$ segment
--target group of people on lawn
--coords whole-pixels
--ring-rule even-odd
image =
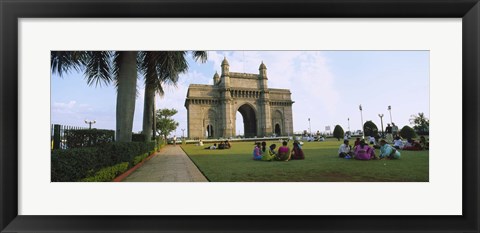
[[[338,154],[339,157],[348,159],[353,158],[359,160],[383,159],[400,159],[401,153],[395,147],[387,143],[384,139],[380,140],[379,145],[380,153],[378,157],[376,156],[374,147],[371,147],[365,143],[365,140],[357,138],[353,149],[349,144],[349,140],[344,140],[344,143],[339,147]]]
[[[223,141],[219,143],[218,147],[216,143],[215,142],[212,146],[208,146],[203,149],[207,149],[213,150],[218,149],[230,149],[232,147],[231,143],[228,140],[224,141],[223,143]],[[203,143],[200,141],[201,142],[197,145],[202,145],[203,147]]]
[[[256,142],[253,152],[253,160],[262,161],[282,161],[297,160],[301,160],[305,159],[303,151],[299,142],[294,140],[292,151],[288,146],[288,141],[283,141],[281,146],[278,149],[278,151],[275,151],[276,147],[276,144],[270,144],[268,151],[266,147],[266,142]]]

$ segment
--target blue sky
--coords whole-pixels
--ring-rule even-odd
[[[401,127],[409,124],[410,115],[422,112],[429,118],[429,51],[208,51],[208,62],[201,64],[189,59],[189,72],[181,75],[177,87],[166,87],[165,95],[161,98],[157,96],[156,108],[174,108],[179,111],[174,118],[181,124],[174,134],[181,137],[182,129],[187,129],[187,113],[184,103],[189,84],[211,84],[215,71],[221,72],[220,65],[224,57],[228,59],[231,72],[258,73],[258,68],[262,60],[267,67],[268,81],[269,87],[290,89],[292,93],[294,131],[298,132],[309,129],[309,117],[312,132],[325,131],[325,126],[341,125],[345,131],[350,127],[351,131],[361,129],[359,103],[363,108],[363,121],[372,120],[380,129],[380,119],[378,114],[383,114],[384,127],[391,121],[387,106],[391,106],[392,121]],[[51,75],[51,123],[78,126],[87,126],[83,120],[96,120],[95,128],[115,129],[115,121],[116,91],[114,86],[88,86],[82,73],[71,72],[61,77]],[[138,133],[142,127],[143,101],[144,86],[143,79],[139,79],[133,130]],[[237,130],[242,128],[241,115],[237,113]],[[240,129],[237,133],[244,133]]]

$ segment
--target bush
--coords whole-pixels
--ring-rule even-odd
[[[365,137],[366,136],[371,136],[377,138],[378,136],[378,127],[372,121],[369,121],[365,122],[363,128]]]
[[[82,129],[78,130],[65,130],[65,136],[67,148],[91,147],[95,147],[101,145],[113,142],[115,133],[113,130],[86,129]]]
[[[111,181],[116,177],[121,174],[127,171],[129,167],[129,163],[128,162],[124,162],[113,166],[104,168],[95,173],[95,175],[93,176],[82,179],[81,181],[86,182],[107,182]]]
[[[344,132],[343,128],[339,125],[336,125],[333,132],[333,136],[339,140],[344,137]]]
[[[416,133],[415,132],[412,128],[408,126],[404,126],[400,131],[400,136],[403,138],[411,139],[416,137]]]
[[[145,154],[134,157],[133,162],[133,166],[134,166],[140,163],[141,162],[151,154],[151,152],[147,153],[145,153]]]
[[[145,142],[145,135],[143,134],[138,134],[132,133],[132,142]]]
[[[78,181],[86,177],[92,176],[101,169],[107,167],[126,162],[129,164],[129,167],[133,166],[134,158],[135,156],[142,155],[155,149],[155,143],[153,142],[148,143],[140,142],[114,142],[97,147],[87,148],[79,148],[63,150],[56,150],[52,151],[51,160],[51,178],[52,182],[73,182]]]

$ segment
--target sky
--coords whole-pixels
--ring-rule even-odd
[[[171,135],[187,136],[187,125],[187,111],[184,104],[189,84],[212,84],[215,72],[221,73],[221,63],[224,57],[228,60],[231,72],[251,73],[258,74],[258,68],[262,61],[267,66],[268,88],[290,89],[293,102],[293,121],[294,133],[306,130],[325,132],[325,127],[339,125],[346,131],[360,130],[363,122],[371,120],[381,129],[381,123],[379,114],[383,114],[384,129],[388,123],[393,122],[400,128],[406,125],[412,126],[409,121],[414,114],[423,113],[429,119],[429,51],[208,51],[208,61],[204,63],[196,62],[188,56],[189,66],[188,72],[181,75],[177,86],[165,86],[165,96],[156,96],[156,108],[175,108],[179,112],[173,117],[180,125]],[[115,129],[116,90],[114,85],[88,86],[82,72],[72,71],[60,77],[55,74],[51,74],[51,124],[89,127],[84,120],[94,120],[97,122],[91,127],[101,129]],[[137,84],[138,93],[136,103],[133,131],[140,132],[142,128],[143,102],[144,90],[143,77],[139,77]],[[243,122],[241,114],[237,112],[237,134],[243,134]],[[359,110],[360,103],[363,111]],[[391,106],[391,111],[386,110]]]

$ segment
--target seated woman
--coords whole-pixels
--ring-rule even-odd
[[[422,150],[422,146],[420,145],[421,144],[412,139],[408,139],[407,142],[403,148],[403,150],[411,150],[415,151]]]
[[[224,142],[220,142],[219,147],[218,145],[218,149],[225,149],[225,145]]]
[[[262,156],[260,146],[261,146],[260,142],[257,142],[254,148],[253,153],[253,160],[261,160],[262,158]]]
[[[262,161],[273,161],[275,157],[278,154],[275,152],[276,144],[271,144],[269,148],[268,153],[262,156]]]
[[[227,139],[225,142],[225,149],[230,149],[231,147],[231,145],[229,141]]]
[[[399,151],[392,146],[386,143],[386,141],[382,139],[380,142],[380,156],[379,154],[380,159],[399,159],[401,155]]]
[[[305,159],[303,151],[299,145],[299,144],[294,142],[293,144],[293,148],[291,154],[291,159],[294,160],[301,160]]]
[[[288,146],[287,145],[287,141],[283,141],[282,145],[278,150],[278,152],[274,159],[274,160],[281,161],[288,161],[290,158],[290,150]]]
[[[359,141],[359,145],[355,146],[354,151],[354,155],[355,159],[360,160],[367,160],[374,159],[375,157],[374,149],[366,144],[364,140]]]

